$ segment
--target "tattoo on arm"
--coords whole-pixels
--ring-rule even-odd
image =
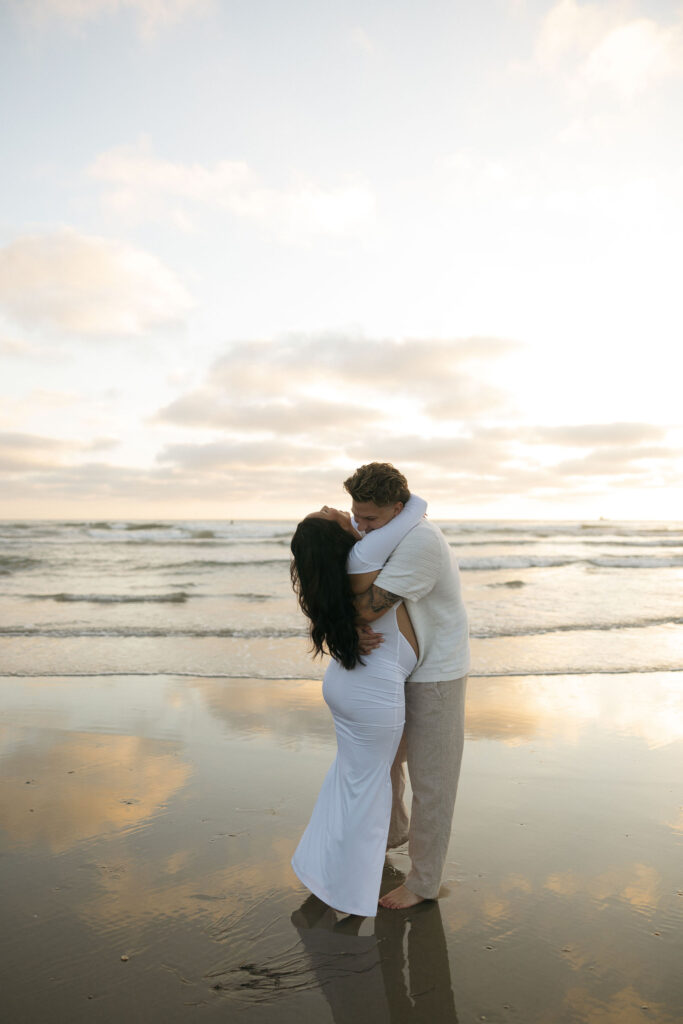
[[[370,602],[370,606],[374,612],[382,611],[386,611],[396,603],[401,600],[400,596],[396,595],[373,584],[370,589],[369,598]]]
[[[362,618],[364,612],[372,613],[376,617],[386,611],[402,599],[401,597],[373,584],[369,589],[362,594],[356,597],[356,607]]]

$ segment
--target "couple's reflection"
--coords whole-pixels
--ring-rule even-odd
[[[342,917],[312,894],[292,916],[320,986],[331,1008],[335,1024],[356,1024],[369,1018],[376,1024],[457,1023],[446,944],[439,904],[435,901],[424,902],[408,910],[396,911],[380,908],[374,922],[374,934],[368,934],[368,924],[361,928],[367,919],[356,917]],[[404,875],[387,864],[382,892],[403,882]]]

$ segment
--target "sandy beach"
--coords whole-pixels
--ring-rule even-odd
[[[681,771],[683,759],[680,673],[649,674],[647,690],[638,674],[478,678],[469,687],[466,753],[441,899],[406,912],[381,911],[375,919],[343,919],[304,891],[288,862],[335,750],[332,729],[317,680],[227,679],[134,676],[3,678],[0,684],[0,724],[4,750],[0,802],[3,876],[2,983],[5,1020],[20,1022],[237,1020],[260,1022],[431,1021],[675,1023],[683,1016],[683,984],[680,977],[683,912]],[[385,885],[392,886],[407,861],[405,850],[389,856]]]

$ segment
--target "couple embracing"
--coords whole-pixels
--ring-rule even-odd
[[[465,691],[469,661],[468,629],[457,565],[442,532],[425,517],[427,502],[410,493],[405,477],[389,463],[372,463],[361,467],[343,484],[352,498],[352,516],[326,506],[302,520],[292,538],[291,580],[308,621],[315,653],[332,655],[323,681],[323,696],[332,713],[337,737],[337,756],[324,781],[308,825],[291,861],[294,871],[307,888],[334,909],[353,915],[375,916],[378,905],[398,910],[437,896],[445,863],[463,748]],[[403,885],[379,897],[386,851],[408,841],[411,869]],[[406,759],[413,793],[410,818],[403,801]]]

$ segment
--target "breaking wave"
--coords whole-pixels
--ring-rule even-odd
[[[50,600],[61,603],[126,604],[151,604],[164,603],[181,604],[187,601],[191,595],[183,591],[170,594],[138,595],[103,594],[76,594],[70,593],[32,594],[26,596],[34,600]]]
[[[11,555],[7,556],[0,556],[0,576],[11,575],[17,572],[32,570],[43,564],[42,560],[30,557],[14,556]]]

